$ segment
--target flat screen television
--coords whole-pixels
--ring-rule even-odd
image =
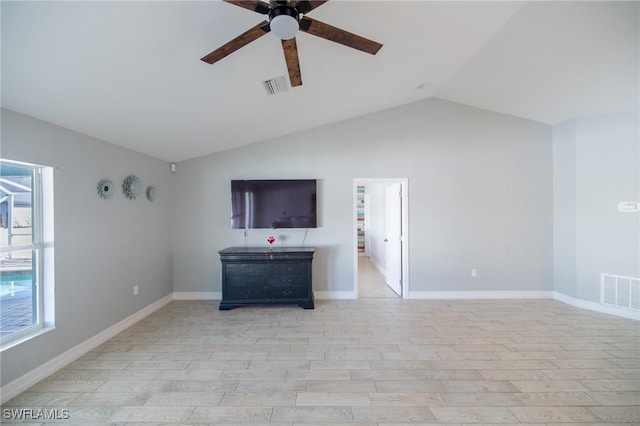
[[[231,216],[231,224],[233,229],[279,228],[317,228],[316,201],[316,180],[310,179],[299,179],[297,180],[231,180],[232,209]]]

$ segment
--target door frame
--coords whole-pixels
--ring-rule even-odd
[[[352,246],[354,279],[354,299],[358,298],[358,239],[357,230],[358,226],[357,219],[357,187],[360,185],[365,185],[369,183],[400,183],[402,192],[402,243],[401,241],[402,255],[401,267],[402,273],[402,294],[401,298],[405,299],[409,298],[410,281],[409,276],[409,216],[408,212],[409,198],[409,191],[408,178],[354,178],[352,192],[352,232],[353,242]]]

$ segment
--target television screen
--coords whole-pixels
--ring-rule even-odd
[[[232,202],[231,223],[233,229],[273,228],[317,228],[316,203],[316,180],[308,180],[231,180],[231,187]]]

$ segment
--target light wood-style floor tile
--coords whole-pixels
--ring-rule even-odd
[[[107,380],[94,391],[97,392],[122,393],[157,392],[161,392],[169,385],[169,381],[151,381],[153,380],[145,381],[113,380]]]
[[[485,407],[497,407],[520,406],[524,405],[521,400],[516,397],[513,393],[507,392],[498,392],[494,393],[484,392],[468,392],[464,393],[443,393],[442,396],[446,402],[446,405],[452,407],[476,406]]]
[[[337,392],[298,392],[295,405],[298,406],[370,406],[371,402],[369,398],[369,393]]]
[[[487,423],[517,423],[518,421],[508,409],[503,407],[432,407],[431,410],[438,421],[444,423],[470,423],[468,424]]]
[[[510,381],[520,392],[586,392],[590,390],[580,383],[580,382],[572,380],[537,380],[533,381]]]
[[[440,393],[389,393],[377,392],[375,393],[370,393],[369,398],[372,406],[383,406],[387,407],[396,406],[423,406],[421,407],[443,406],[447,405]]]
[[[623,406],[615,407],[611,406],[599,407],[590,407],[590,411],[607,423],[620,422],[630,422],[636,424],[640,422],[640,408],[639,404],[634,406]]]
[[[160,392],[152,394],[144,404],[146,406],[169,407],[185,407],[208,406],[215,406],[219,405],[224,393],[208,392]],[[134,405],[132,404],[121,404],[124,405]]]
[[[405,406],[401,407],[393,406],[376,406],[372,407],[352,407],[353,419],[355,423],[364,422],[368,422],[387,423],[391,422],[406,423],[426,423],[433,422],[435,419],[430,409],[426,407],[415,407]]]
[[[610,391],[614,392],[619,391],[640,391],[640,379],[605,379],[603,380],[581,380],[580,383],[592,391],[601,392],[606,391]]]
[[[164,391],[169,392],[232,392],[236,390],[238,386],[238,381],[206,380],[208,379],[200,380],[195,380],[174,380],[165,385]]]
[[[85,393],[81,394],[67,405],[71,407],[81,406],[94,407],[99,407],[103,406],[110,407],[137,406],[142,406],[149,398],[150,394],[146,393],[102,393],[95,392],[91,393]]]
[[[588,392],[588,395],[603,405],[611,405],[615,406],[630,405],[634,405],[640,407],[640,392]]]
[[[601,404],[591,397],[587,393],[579,392],[535,392],[533,393],[516,393],[515,396],[523,402],[527,406],[588,406],[599,405]]]
[[[374,381],[370,380],[353,380],[333,381],[311,380],[306,382],[306,392],[351,392],[356,393],[367,392],[376,392],[376,386]]]
[[[338,423],[348,423],[353,420],[352,407],[336,407],[332,406],[316,407],[299,407],[274,407],[271,417],[271,421],[280,422],[309,423],[329,424]]]
[[[253,407],[249,406],[239,407],[219,406],[217,407],[197,407],[193,410],[189,418],[189,422],[195,422],[217,424],[229,424],[244,423],[248,424],[263,423],[269,423],[271,419],[272,407]]]
[[[251,393],[247,392],[229,392],[224,394],[219,404],[221,406],[229,406],[244,407],[242,406],[259,407],[290,406],[295,405],[297,392],[274,392],[270,393],[258,392]]]
[[[583,407],[555,407],[548,406],[544,407],[512,407],[508,409],[515,415],[520,422],[527,423],[536,422],[551,423],[556,422],[560,423],[573,422],[579,423],[586,422],[601,422],[600,418],[587,408]]]
[[[61,392],[24,392],[6,403],[3,407],[63,407],[69,404],[81,395],[81,393]]]
[[[103,385],[106,381],[84,380],[49,380],[47,379],[37,384],[29,389],[29,392],[90,392],[94,391]]]
[[[445,381],[444,384],[447,391],[456,393],[466,392],[481,393],[492,392],[496,393],[509,392],[517,392],[517,388],[509,381],[467,381],[458,380],[454,381]]]

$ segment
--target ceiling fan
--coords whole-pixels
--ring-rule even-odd
[[[295,37],[299,30],[370,54],[374,55],[382,48],[381,44],[305,16],[311,11],[327,2],[329,0],[308,0],[296,1],[290,0],[282,1],[270,0],[268,4],[259,0],[223,0],[226,2],[267,16],[268,20],[263,21],[227,43],[200,59],[210,64],[215,63],[253,41],[270,32],[281,40],[290,81],[292,87],[302,85],[297,46]]]

